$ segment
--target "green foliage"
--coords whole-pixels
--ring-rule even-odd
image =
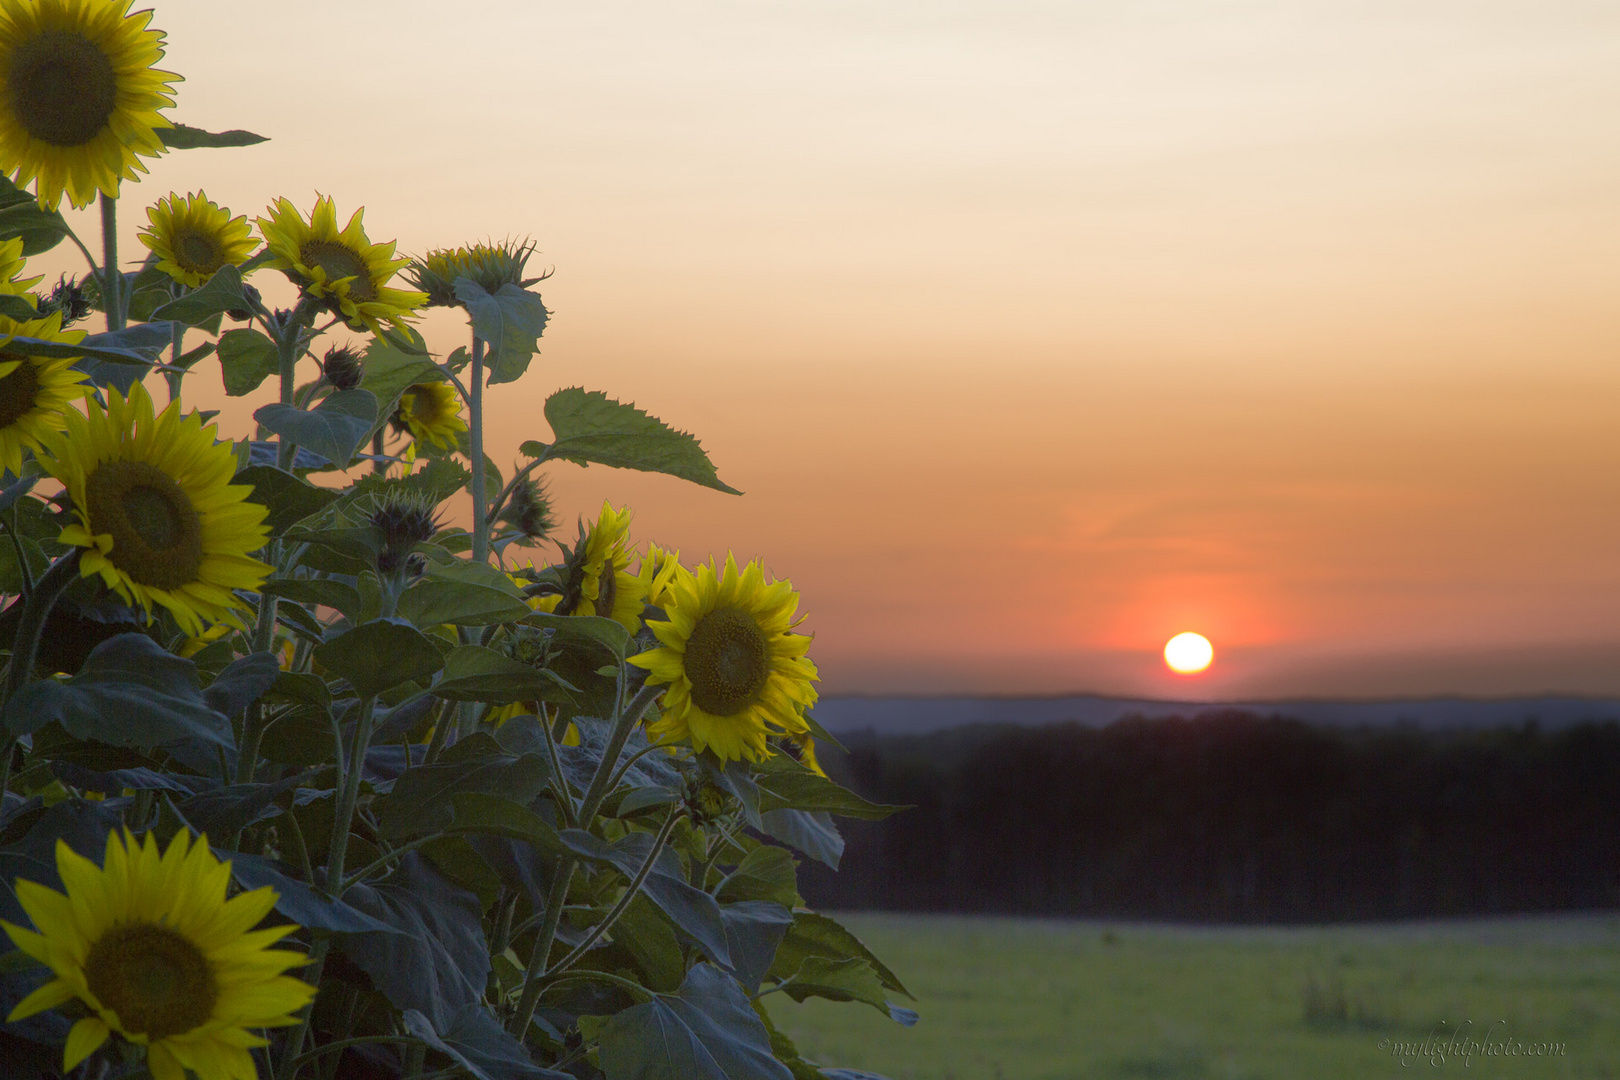
[[[719,480],[714,467],[694,436],[671,428],[634,405],[620,403],[599,392],[570,387],[548,397],[544,412],[556,439],[550,446],[533,441],[524,443],[520,450],[530,457],[560,458],[584,465],[594,462],[616,467],[664,473],[731,494],[741,493]]]
[[[400,396],[415,385],[453,383],[456,416],[480,416],[488,389],[527,376],[551,313],[520,269],[533,244],[509,240],[482,284],[460,276],[435,299],[464,311],[469,346],[438,353],[402,314],[369,332],[305,281],[290,310],[269,310],[251,278],[272,260],[266,248],[191,288],[172,280],[153,257],[123,275],[93,269],[79,303],[105,312],[108,330],[75,343],[12,338],[10,350],[74,360],[98,393],[161,380],[180,407],[203,358],[217,355],[226,396],[250,400],[258,431],[208,432],[174,480],[205,521],[198,562],[179,544],[143,552],[120,530],[95,535],[96,555],[76,546],[60,484],[43,484],[32,456],[0,486],[0,651],[11,651],[0,686],[0,919],[26,927],[18,880],[58,889],[57,841],[98,862],[114,828],[158,839],[205,834],[238,890],[269,889],[288,945],[311,957],[288,975],[320,984],[316,1001],[254,1052],[260,1080],[329,1080],[354,1073],[508,1080],[830,1080],[771,1025],[761,1001],[820,997],[887,1008],[899,982],[845,930],[805,909],[792,848],[835,865],[843,845],[831,814],[874,820],[894,812],[803,768],[774,730],[765,760],[720,761],[690,745],[648,743],[667,701],[632,659],[654,647],[651,607],[610,617],[580,614],[586,580],[624,588],[590,542],[519,570],[508,544],[541,544],[549,530],[542,469],[557,460],[661,473],[731,494],[696,438],[602,392],[563,388],[544,401],[553,443],[524,442],[526,461],[505,477],[476,427],[465,432],[424,398],[404,416]],[[8,1068],[56,1068],[80,1003],[7,1025]],[[71,236],[64,220],[0,177],[0,240],[19,236],[31,254]],[[116,1035],[84,1064],[86,1075],[126,1077],[149,1071],[140,1042]],[[0,953],[0,1008],[8,1012],[46,977],[39,965]],[[252,146],[261,136],[172,125],[158,133],[170,149]],[[264,508],[265,541],[259,532],[207,514],[242,499]],[[0,294],[0,316],[32,318],[39,296]],[[138,498],[123,505],[137,531],[158,527]],[[138,458],[126,431],[120,452],[161,473],[177,460]],[[106,236],[102,263],[128,264]],[[468,491],[474,460],[483,472],[482,496]],[[793,730],[826,738],[810,718]]]

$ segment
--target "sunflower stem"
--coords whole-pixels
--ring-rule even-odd
[[[483,402],[485,342],[474,333],[472,341],[469,401],[471,474],[470,488],[473,502],[473,520],[472,559],[478,563],[488,562],[490,525],[486,515],[485,460],[483,434]]]
[[[328,893],[336,896],[334,889],[341,886],[344,876],[346,850],[356,808],[363,765],[371,737],[375,713],[376,695],[372,693],[362,701],[351,752],[345,764],[344,782],[335,811],[332,840],[327,865]]]
[[[564,972],[588,952],[599,938],[608,931],[628,907],[651,872],[683,812],[678,804],[671,808],[654,840],[646,858],[627,888],[606,916],[594,926],[584,939],[562,959],[547,969],[542,977],[548,980],[552,975]]]
[[[560,921],[577,864],[573,857],[566,857],[559,866],[546,902],[544,921],[535,942],[526,971],[523,990],[509,1030],[521,1041],[529,1027],[543,987],[541,982]]]
[[[116,199],[101,193],[100,198],[101,221],[103,248],[102,288],[107,328],[108,332],[117,332],[125,329],[125,307],[122,292],[122,275],[118,268],[116,206]]]
[[[171,368],[178,368],[180,358],[183,353],[183,340],[187,325],[178,320],[172,320],[171,325]],[[171,403],[179,401],[181,391],[181,374],[177,369],[163,372],[169,391],[169,399]]]
[[[301,1020],[283,1048],[283,1054],[276,1076],[277,1080],[292,1080],[303,1063],[298,1060],[311,1027],[314,1003],[313,999],[303,1007]],[[331,940],[329,936],[321,936],[313,944],[305,970],[300,976],[302,980],[314,986],[319,986]]]
[[[79,575],[80,558],[84,549],[75,546],[68,554],[56,561],[36,583],[32,592],[25,601],[12,647],[12,655],[6,678],[4,699],[8,700],[28,683],[38,654],[38,648],[48,616],[58,599]],[[2,807],[9,782],[17,739],[8,731],[0,745],[0,807]]]
[[[619,757],[630,734],[646,709],[663,690],[662,686],[644,685],[635,695],[619,716],[592,781],[584,797],[579,813],[579,821],[584,828],[589,828],[602,801],[611,790],[609,783],[616,769]]]

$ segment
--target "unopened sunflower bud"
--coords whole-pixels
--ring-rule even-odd
[[[439,528],[431,507],[415,500],[401,499],[382,504],[370,514],[370,523],[381,532],[382,547],[377,556],[377,568],[380,573],[393,574],[402,570],[413,574],[412,562],[414,545],[431,540]]]
[[[254,286],[244,283],[242,287],[242,292],[249,302],[249,307],[227,309],[226,313],[228,317],[235,321],[242,322],[248,321],[254,316],[251,308],[259,305],[261,294]]]
[[[502,511],[499,520],[513,528],[529,541],[543,540],[556,525],[549,498],[541,482],[525,479],[515,488],[510,499]]]
[[[337,346],[328,350],[322,361],[322,370],[326,379],[339,391],[353,389],[359,386],[362,378],[361,357],[357,352],[347,346]]]
[[[36,305],[42,317],[61,312],[61,326],[65,328],[71,324],[87,317],[95,308],[93,297],[77,279],[62,275],[48,296],[37,300]]]

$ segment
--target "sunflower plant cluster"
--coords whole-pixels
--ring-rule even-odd
[[[562,536],[547,471],[590,464],[653,472],[733,496],[696,438],[609,394],[570,386],[544,396],[544,425],[505,472],[484,450],[483,403],[489,388],[541,373],[534,361],[548,318],[530,241],[470,242],[409,257],[372,238],[360,209],[266,193],[263,212],[237,213],[196,190],[143,197],[132,184],[157,154],[262,143],[249,131],[208,132],[170,119],[182,77],[161,68],[166,38],[127,0],[0,0],[0,779],[0,1068],[4,1076],[205,1080],[470,1077],[476,1080],[845,1080],[870,1076],[809,1061],[774,1024],[772,999],[848,1001],[909,1025],[905,986],[852,933],[804,904],[796,883],[804,859],[836,868],[843,847],[834,816],[876,819],[891,813],[831,781],[817,762],[816,673],[792,584],[731,553],[695,560],[634,538],[631,510],[605,503]],[[258,405],[250,429],[232,434],[184,401],[191,386],[215,380]],[[457,307],[467,318],[467,343],[442,355],[412,325],[429,306]],[[28,260],[63,243],[78,249],[85,268],[48,286]],[[100,237],[80,238],[59,212],[62,201],[100,208]],[[118,211],[137,198],[140,249],[118,252]]]

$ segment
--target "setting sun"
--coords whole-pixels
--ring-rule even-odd
[[[1207,668],[1213,659],[1213,649],[1211,643],[1202,635],[1191,632],[1184,632],[1173,637],[1164,647],[1164,657],[1168,666],[1179,674],[1195,674]]]

